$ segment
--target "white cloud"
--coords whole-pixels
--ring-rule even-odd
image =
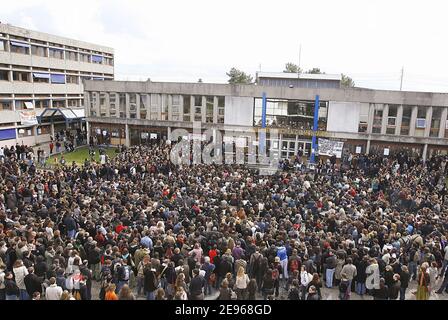
[[[327,0],[307,1],[285,0],[237,1],[181,0],[155,1],[81,0],[69,5],[66,1],[23,0],[2,3],[2,19],[12,24],[109,46],[115,48],[117,78],[136,77],[144,79],[179,81],[196,81],[201,78],[205,81],[226,82],[226,71],[235,66],[253,74],[258,70],[260,63],[264,71],[281,71],[287,61],[298,62],[299,43],[303,45],[301,64],[304,69],[319,67],[328,73],[344,73],[352,76],[359,86],[389,89],[399,88],[401,66],[405,65],[405,77],[403,86],[404,90],[448,91],[448,66],[445,62],[448,51],[448,45],[444,36],[448,23],[445,14],[448,5],[441,1],[427,0],[424,5],[415,1],[335,1]]]

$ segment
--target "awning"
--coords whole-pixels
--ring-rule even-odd
[[[34,109],[34,106],[32,102],[26,102],[28,101],[24,102],[26,108],[29,109]]]
[[[55,116],[63,116],[65,120],[69,121],[76,120],[84,120],[85,116],[85,112],[84,108],[47,108],[37,117],[39,122],[40,123],[41,123],[43,118],[52,118]]]
[[[97,62],[101,63],[103,61],[103,57],[101,56],[96,55],[92,55],[92,62]]]
[[[51,74],[51,83],[61,84],[65,84],[65,75],[63,74]]]
[[[46,73],[33,73],[33,77],[38,78],[50,79],[50,74]]]
[[[29,48],[30,48],[30,44],[13,41],[10,41],[10,44],[14,46]]]

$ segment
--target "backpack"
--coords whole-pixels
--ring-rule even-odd
[[[340,294],[341,293],[346,293],[348,289],[348,283],[350,282],[346,281],[341,281],[339,287]]]
[[[252,272],[254,273],[258,272],[261,268],[261,264],[262,256],[260,253],[257,258],[253,260]]]

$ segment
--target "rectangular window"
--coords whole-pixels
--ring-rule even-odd
[[[33,82],[42,83],[49,83],[50,79],[50,74],[46,73],[33,73]]]
[[[78,76],[74,75],[66,75],[66,83],[74,84],[78,84]]]
[[[175,105],[179,105],[180,103],[180,96],[178,95],[172,95],[172,104]]]
[[[78,107],[79,105],[79,100],[75,99],[70,99],[72,100],[67,100],[68,107]]]
[[[65,75],[63,74],[51,74],[51,83],[54,84],[65,84]]]
[[[10,100],[0,100],[0,110],[12,110],[12,101]]]
[[[79,54],[79,61],[84,62],[90,62],[90,56],[88,54],[80,53]]]
[[[200,96],[194,96],[194,106],[202,106],[202,97]]]
[[[27,72],[13,71],[13,80],[15,81],[26,82],[30,82],[30,74]]]
[[[33,45],[31,47],[31,51],[32,55],[40,56],[43,57],[47,57],[47,49],[44,47]]]
[[[66,55],[66,59],[74,61],[77,61],[78,60],[77,56],[78,56],[77,52],[70,51],[66,51],[65,54]]]
[[[191,96],[183,96],[183,113],[185,116],[184,115],[184,121],[190,121],[190,117],[189,116],[191,112]],[[185,120],[186,116],[185,118],[186,114],[187,116],[188,114],[188,120]]]
[[[442,108],[438,107],[433,107],[431,122],[430,135],[430,137],[438,137],[441,123],[441,120]]]
[[[65,100],[53,100],[53,108],[64,108],[65,106]]]
[[[10,41],[10,51],[14,53],[25,54],[29,54],[30,52],[30,45],[28,44],[22,43],[20,42]]]
[[[410,125],[412,113],[412,106],[407,105],[403,105],[403,111],[402,120],[401,124],[400,135],[409,135]]]
[[[14,129],[6,129],[0,130],[0,140],[4,140],[15,139],[16,137],[16,129],[12,128]]]
[[[35,108],[40,109],[48,108],[50,107],[49,100],[35,100]]]
[[[92,63],[102,64],[103,60],[103,57],[101,56],[96,55],[92,55]]]
[[[0,81],[9,81],[9,71],[5,70],[0,70]]]
[[[2,40],[0,40],[0,51],[5,51],[5,42]]]
[[[140,109],[143,110],[147,109],[148,101],[147,103],[148,95],[144,94],[140,94]]]
[[[426,128],[426,118],[417,118],[416,121],[416,128]]]
[[[207,96],[206,99],[206,122],[208,123],[212,123],[213,121],[213,117],[214,101],[214,97],[212,96]]]
[[[60,49],[50,48],[49,49],[49,57],[57,59],[64,59],[64,51]]]
[[[373,124],[372,133],[381,133],[382,122],[383,112],[383,105],[375,105]]]
[[[51,126],[49,125],[44,125],[39,127],[38,126],[37,133],[38,135],[51,134]]]

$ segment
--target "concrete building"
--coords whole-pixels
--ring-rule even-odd
[[[77,129],[84,125],[83,80],[87,79],[100,80],[114,80],[114,52],[111,48],[34,31],[0,23],[0,145],[13,145],[17,142],[32,145],[49,141],[52,134],[66,128]]]
[[[317,137],[344,142],[345,151],[363,153],[382,152],[387,148],[389,153],[405,149],[424,158],[433,154],[447,153],[448,129],[447,122],[448,94],[438,93],[391,91],[354,88],[341,89],[331,88],[296,88],[250,85],[209,84],[205,83],[163,83],[159,82],[85,81],[85,106],[90,135],[98,137],[99,141],[115,144],[135,144],[148,142],[151,137],[166,138],[173,129],[184,128],[191,131],[193,127],[193,122],[201,122],[203,130],[208,128],[219,130],[230,129],[243,132],[249,128],[261,126],[262,108],[262,95],[266,92],[267,100],[266,123],[268,128],[279,128],[280,135],[275,141],[267,138],[267,146],[278,151],[283,158],[294,156],[301,150],[305,156],[310,156],[315,96],[320,95]]]
[[[300,88],[340,88],[340,84],[343,77],[339,74],[313,74],[301,73],[269,72],[256,72],[256,84],[263,86],[278,86]]]

